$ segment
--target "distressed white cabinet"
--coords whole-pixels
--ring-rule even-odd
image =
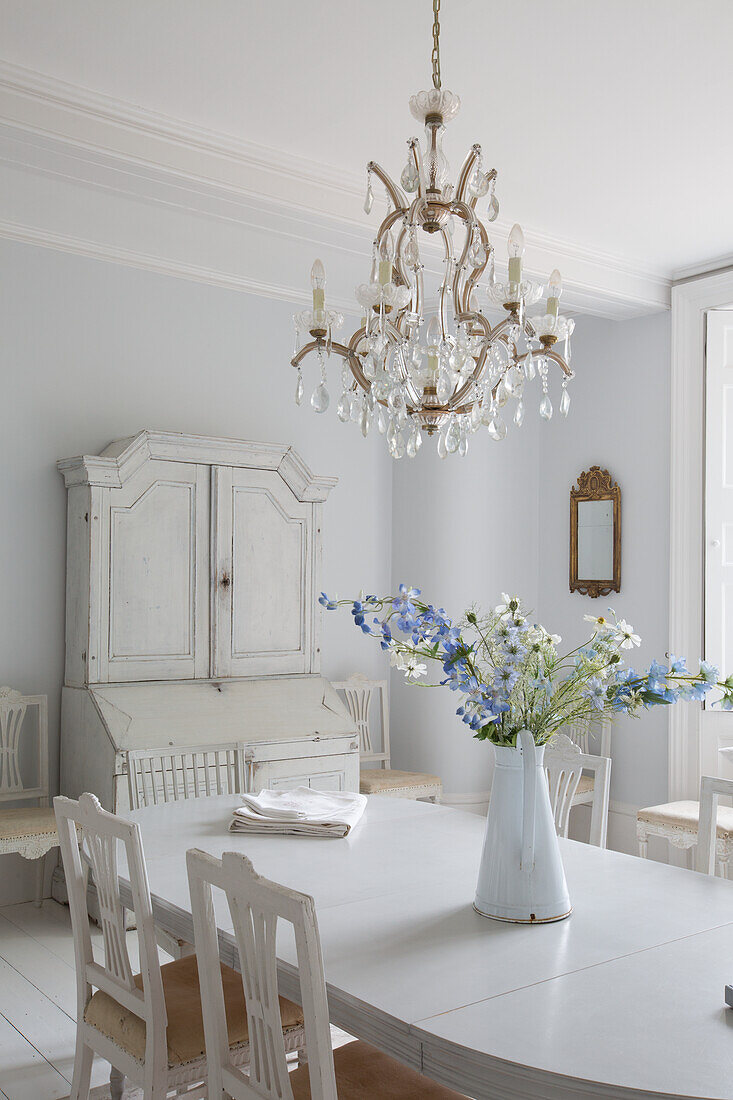
[[[126,749],[178,747],[230,741],[247,744],[248,778],[252,787],[309,785],[332,789],[358,789],[358,753],[353,724],[338,698],[320,677],[320,608],[318,604],[322,507],[336,479],[314,476],[291,447],[142,430],[137,436],[110,444],[100,456],[82,456],[58,462],[68,489],[66,671],[62,710],[62,790],[71,795],[90,788],[116,809],[124,805],[122,767]],[[266,681],[265,691],[233,687],[241,681]]]
[[[306,673],[316,673],[320,667],[319,622],[315,578],[320,562],[321,510],[335,479],[314,477],[291,448],[148,431],[110,445],[101,456],[83,456],[58,463],[68,486],[66,684]]]

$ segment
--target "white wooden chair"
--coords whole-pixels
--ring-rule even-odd
[[[723,850],[724,846],[720,844],[720,826],[718,822],[719,812],[723,807],[719,807],[718,802],[720,795],[733,799],[733,780],[704,776],[701,778],[699,806],[700,805],[698,837],[696,856],[696,869],[705,874],[715,874],[715,865],[719,850]]]
[[[156,804],[215,795],[241,793],[244,789],[242,750],[238,744],[228,743],[174,751],[168,748],[131,750],[126,753],[129,789],[130,805],[133,810]]]
[[[593,783],[591,788],[592,804],[589,843],[606,848],[610,785],[611,758],[582,752],[580,746],[564,734],[558,734],[545,748],[544,765],[549,787],[550,799],[558,835],[567,837],[570,811],[575,802],[573,801],[584,772],[590,772]]]
[[[637,836],[640,857],[647,858],[649,836],[661,837],[677,848],[687,850],[698,844],[698,836],[702,845],[702,854],[698,845],[696,868],[712,874],[717,860],[717,870],[721,877],[728,878],[730,860],[733,855],[733,807],[717,804],[719,794],[733,795],[733,785],[730,781],[709,777],[701,777],[700,801],[686,800],[642,808],[637,813]],[[715,844],[711,843],[713,815],[713,804],[715,808]]]
[[[47,853],[59,844],[53,808],[49,807],[47,697],[42,695],[26,696],[7,687],[0,687],[0,806],[12,801],[38,801],[37,807],[0,808],[0,855],[15,853],[26,859],[37,860],[35,905],[41,906],[43,898],[45,866]],[[24,787],[22,774],[24,731],[28,709],[37,708],[37,785]]]
[[[84,793],[77,802],[60,796],[54,800],[74,936],[77,982],[77,1034],[73,1081],[69,1100],[88,1100],[93,1053],[112,1063],[110,1083],[112,1100],[121,1100],[126,1077],[144,1090],[145,1100],[163,1100],[172,1089],[193,1100],[206,1097],[206,1057],[198,972],[194,955],[160,967],[156,942],[151,901],[139,827],[104,810],[94,795]],[[227,1028],[223,1041],[233,1065],[245,1065],[250,1055],[248,1020],[241,982],[235,972],[223,966],[217,970],[227,1010]],[[117,865],[119,845],[124,849],[135,909],[141,973],[133,976],[127,945],[123,907],[120,899]],[[298,1006],[282,999],[279,1008],[284,1049],[298,1050],[303,1046],[303,1016]],[[96,890],[104,945],[104,959],[94,959],[89,927],[87,877],[90,870]],[[77,828],[81,835],[81,850],[77,837]]]
[[[244,789],[244,768],[242,747],[237,744],[228,743],[216,745],[206,745],[183,750],[174,750],[169,748],[129,750],[126,755],[130,806],[134,810],[157,804],[215,795],[241,793]],[[159,946],[175,960],[194,954],[193,946],[158,927],[155,932]]]
[[[211,1100],[226,1096],[238,1100],[363,1100],[389,1096],[390,1100],[450,1100],[458,1095],[361,1042],[353,1042],[332,1051],[322,954],[313,899],[258,876],[246,855],[226,852],[221,860],[196,849],[186,854],[201,987],[208,1066],[208,1087]],[[225,1006],[220,977],[219,950],[212,886],[225,893],[237,943],[252,1043],[248,1076],[233,1064],[226,1038]],[[289,922],[294,931],[308,1062],[289,1074],[277,1009],[278,988],[276,951],[277,921]]]
[[[611,723],[607,718],[602,718],[595,721],[585,719],[563,726],[563,732],[578,745],[583,753],[599,755],[610,759]],[[594,799],[594,775],[583,774],[580,779],[577,789],[573,797],[572,806],[583,805],[593,805]]]
[[[333,687],[343,694],[348,710],[357,730],[360,748],[360,759],[362,763],[377,763],[377,768],[361,768],[360,779],[360,792],[364,794],[378,794],[392,797],[439,802],[442,794],[442,782],[439,777],[424,773],[416,773],[391,769],[387,681],[368,679],[360,675],[356,675],[345,681],[332,683]],[[377,744],[382,747],[375,750],[375,741],[372,734],[371,715],[374,703],[378,706],[381,729]]]

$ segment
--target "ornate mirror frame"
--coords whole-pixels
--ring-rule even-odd
[[[593,598],[620,591],[621,579],[621,492],[618,484],[613,481],[609,472],[598,466],[593,466],[587,471],[583,472],[578,476],[577,483],[570,491],[570,552],[569,585],[571,593],[575,591]],[[586,579],[578,576],[578,505],[583,501],[609,500],[613,502],[613,560],[612,577],[605,579]]]

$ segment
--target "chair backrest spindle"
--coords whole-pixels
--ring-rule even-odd
[[[715,875],[717,839],[717,813],[719,797],[721,795],[733,798],[733,780],[703,775],[700,786],[698,834],[695,867],[697,871],[707,874]]]
[[[362,762],[378,762],[382,768],[390,769],[389,718],[387,680],[370,680],[358,673],[346,681],[332,682],[332,687],[342,694],[348,710],[357,731]],[[378,748],[376,748],[371,723],[371,713],[375,699],[378,702],[381,728]]]
[[[78,1020],[82,1020],[94,988],[99,988],[146,1023],[146,1059],[160,1060],[166,1057],[166,1013],[149,888],[139,826],[105,811],[93,794],[82,794],[78,802],[64,797],[54,798],[54,804],[71,915],[76,959]],[[135,985],[127,944],[124,913],[118,878],[118,850],[124,850],[136,918],[142,990]],[[87,876],[90,871],[96,891],[104,946],[104,960],[98,963],[94,957],[89,927]]]
[[[610,786],[610,758],[582,752],[579,744],[565,734],[558,734],[545,748],[544,763],[553,813],[557,831],[560,836],[567,837],[570,810],[584,770],[593,772],[594,780],[590,832],[590,843],[602,847],[606,847],[607,825]]]
[[[130,804],[133,809],[207,795],[239,793],[244,789],[242,754],[240,745],[226,744],[173,751],[169,748],[159,749],[129,750],[127,754]]]
[[[259,877],[247,857],[238,853],[224,853],[222,860],[194,849],[186,853],[201,991],[209,1076],[208,1096],[230,1095],[235,1100],[294,1100],[287,1067],[278,996],[276,941],[278,921],[289,922],[294,928],[312,1100],[337,1100],[323,964],[313,899]],[[249,1077],[232,1065],[228,1045],[216,923],[214,914],[213,889],[221,890],[226,895],[238,949],[248,1017],[250,1049]]]

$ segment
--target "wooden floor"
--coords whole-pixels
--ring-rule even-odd
[[[76,989],[73,950],[68,909],[49,899],[40,910],[30,903],[0,908],[0,1100],[56,1100],[68,1096],[73,1069],[76,1009]],[[96,1059],[92,1079],[93,1086],[108,1081],[109,1065]],[[129,945],[134,966],[136,950],[136,935],[129,933]],[[92,934],[101,941],[101,933],[95,928]]]
[[[69,1095],[73,1068],[75,1039],[76,993],[73,946],[68,908],[48,899],[40,910],[31,903],[0,907],[0,1100],[59,1100]],[[106,1086],[109,1076],[109,1064],[95,1058],[92,1080],[96,1100],[110,1095]],[[127,936],[132,966],[137,965],[137,936],[131,931]],[[350,1039],[344,1033],[333,1029],[335,1047]],[[141,1100],[142,1092],[130,1089],[125,1100]],[[92,938],[101,945],[101,932],[92,924]],[[168,957],[161,955],[161,961],[168,961]]]

